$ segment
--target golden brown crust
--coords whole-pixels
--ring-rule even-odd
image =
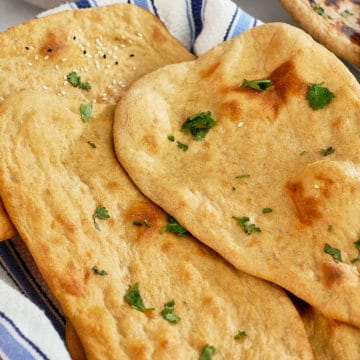
[[[138,77],[165,63],[173,62],[177,58],[184,60],[193,58],[168,32],[157,17],[141,8],[122,4],[104,7],[68,11],[29,21],[11,28],[0,35],[0,102],[12,94],[24,89],[32,89],[76,99],[85,103],[95,99],[99,103],[115,103],[123,94],[133,79]],[[0,202],[0,240],[14,236],[16,232]],[[66,75],[75,70],[84,82],[88,81],[92,87],[90,91],[80,91],[69,84],[66,80]],[[148,55],[152,60],[146,63],[142,62],[145,51],[151,51]]]
[[[66,323],[65,333],[66,345],[69,352],[72,360],[86,360],[87,358],[84,350],[80,340],[74,328],[71,323],[68,321]]]
[[[279,0],[283,6],[295,19],[299,24],[315,38],[340,57],[360,67],[360,19],[359,15],[360,7],[360,3],[356,1],[346,0],[315,0],[311,1],[307,0]]]
[[[360,232],[359,134],[360,90],[358,82],[336,57],[300,30],[285,24],[267,24],[253,29],[233,40],[220,45],[193,62],[167,66],[142,78],[127,92],[118,105],[114,127],[115,148],[119,159],[130,176],[144,194],[176,218],[200,240],[214,249],[239,269],[278,284],[310,303],[328,317],[360,326],[360,284],[357,264],[350,261],[359,255],[354,243]],[[181,126],[188,117],[203,111],[210,111],[217,122],[202,141],[194,141],[190,135],[181,131]],[[334,100],[322,110],[313,111],[305,97],[310,84],[323,82],[335,95]],[[273,86],[263,92],[239,86],[244,80],[261,79],[273,79]],[[257,224],[261,231],[247,235],[233,217],[250,217],[249,223]],[[326,243],[342,251],[342,262],[337,262],[323,250]],[[336,149],[335,153],[327,157],[322,156],[321,150],[330,146]],[[187,144],[190,148],[185,152],[177,148],[176,141]],[[144,140],[151,135],[153,152]],[[273,209],[272,214],[263,214],[262,209],[268,207]],[[242,174],[250,174],[249,178],[235,179]],[[167,135],[175,136],[175,142],[168,141]]]

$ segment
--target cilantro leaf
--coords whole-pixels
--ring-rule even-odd
[[[216,125],[216,121],[213,119],[210,111],[206,112],[201,112],[197,114],[191,116],[182,124],[181,130],[185,132],[190,132],[193,137],[196,141],[202,140],[207,134],[210,128],[214,127]]]
[[[322,109],[323,108],[332,101],[335,97],[334,93],[333,93],[327,88],[322,86],[323,82],[322,83],[316,84],[310,84],[309,89],[306,95],[306,99],[308,100],[310,107],[314,110]]]
[[[239,179],[246,178],[250,177],[250,174],[242,174],[237,176],[236,175],[235,179]]]
[[[133,225],[138,226],[142,226],[143,225],[141,221],[139,220],[136,221],[135,222],[134,220]]]
[[[73,71],[67,75],[67,79],[72,86],[77,87],[78,87],[87,91],[91,89],[91,85],[87,82],[81,82],[81,79],[75,71]]]
[[[232,216],[233,219],[241,226],[245,233],[249,235],[253,233],[254,232],[261,232],[261,229],[254,224],[245,224],[251,219],[248,219],[250,218],[245,216],[240,218],[241,217]]]
[[[358,239],[358,240],[354,242],[355,247],[359,250],[360,250],[360,239]]]
[[[91,101],[87,104],[81,104],[80,107],[81,118],[84,122],[88,122],[92,116],[92,113],[93,105]]]
[[[329,232],[333,230],[333,225],[329,224],[327,228],[327,229]]]
[[[92,216],[95,228],[99,231],[100,231],[99,225],[97,224],[96,219],[97,218],[104,220],[109,219],[110,217],[109,213],[108,215],[108,211],[105,207],[101,206],[97,206],[97,207],[93,215]]]
[[[351,263],[354,263],[360,261],[360,257],[355,257],[357,258],[353,258],[351,261]]]
[[[265,214],[270,213],[273,211],[271,208],[263,208],[262,212]]]
[[[341,16],[345,17],[354,15],[350,10],[346,9],[345,10],[341,12]]]
[[[240,85],[243,87],[249,87],[258,90],[262,91],[265,90],[273,85],[272,81],[267,79],[263,79],[249,80],[244,79],[243,83]]]
[[[175,141],[175,137],[173,135],[169,135],[168,138],[169,141],[174,142]]]
[[[169,216],[167,220],[168,222],[169,223],[162,228],[161,227],[160,234],[166,233],[164,232],[168,231],[179,235],[179,237],[183,237],[184,235],[188,233],[188,232],[184,227],[180,225],[174,217]]]
[[[146,308],[141,297],[139,289],[139,284],[137,281],[133,286],[129,285],[128,291],[124,297],[124,300],[135,309],[142,312],[151,311],[155,310],[153,309],[155,308]]]
[[[174,313],[174,307],[175,303],[174,300],[171,300],[164,304],[164,308],[161,312],[161,315],[167,320],[172,323],[177,323],[182,319],[175,314]]]
[[[241,331],[239,330],[238,332],[234,337],[235,340],[238,340],[247,336],[247,333],[245,331]]]
[[[215,353],[216,349],[215,347],[207,344],[202,348],[202,351],[200,355],[199,360],[210,360],[212,359],[212,355]]]
[[[320,6],[314,5],[316,6],[312,6],[313,10],[318,14],[322,16],[323,14],[324,16],[325,12],[324,8],[323,8]]]
[[[99,270],[96,265],[92,267],[92,270],[95,274],[103,276],[105,275],[109,275],[107,274],[109,273],[104,270]]]
[[[335,150],[334,148],[330,146],[331,147],[329,147],[326,149],[321,149],[321,153],[323,156],[327,156],[332,154],[336,151]]]
[[[177,146],[185,152],[188,150],[188,145],[182,143],[178,141],[177,142]]]
[[[143,221],[145,226],[149,228],[152,226],[148,221],[149,220],[144,219]]]
[[[324,250],[324,252],[332,256],[334,260],[336,263],[341,262],[342,262],[341,255],[341,251],[339,249],[331,247],[328,243],[325,243]]]
[[[91,141],[87,141],[87,142],[92,148],[96,148],[96,144]]]

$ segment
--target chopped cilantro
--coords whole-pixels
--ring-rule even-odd
[[[360,250],[360,239],[358,239],[358,240],[354,242],[355,247],[359,250]]]
[[[341,16],[345,17],[354,15],[350,10],[346,9],[345,10],[341,12]]]
[[[173,135],[169,135],[168,138],[169,141],[174,142],[175,141],[175,137]]]
[[[306,95],[306,99],[308,100],[310,107],[314,110],[322,109],[323,108],[332,101],[335,96],[328,88],[322,86],[323,82],[318,84],[310,84],[309,89]]]
[[[325,243],[324,250],[324,252],[332,256],[334,260],[336,263],[341,262],[342,262],[341,255],[341,251],[339,249],[331,247],[328,243]]]
[[[317,14],[321,15],[321,16],[325,14],[325,12],[324,8],[323,8],[320,6],[314,5],[316,6],[312,6],[312,7]]]
[[[67,79],[71,85],[75,86],[73,87],[78,87],[87,91],[91,89],[91,85],[87,82],[81,82],[81,78],[77,75],[78,74],[74,71],[67,75]]]
[[[92,267],[92,270],[95,274],[103,276],[105,275],[109,275],[107,274],[109,273],[104,270],[99,270],[96,266],[96,265]]]
[[[149,228],[150,226],[151,228],[151,224],[147,221],[149,220],[144,219],[144,221],[143,221],[145,226]]]
[[[240,175],[235,177],[235,179],[239,179],[246,178],[250,177],[250,174],[242,174]]]
[[[353,258],[351,261],[351,263],[354,263],[360,261],[360,257],[355,257],[357,258]]]
[[[299,155],[302,156],[306,154],[307,152],[308,151],[304,150],[302,151],[301,151]]]
[[[210,345],[206,344],[202,349],[199,359],[200,360],[210,360],[212,359],[212,355],[215,353],[216,349],[215,347]]]
[[[86,142],[93,148],[96,148],[96,144],[90,141]]]
[[[240,218],[241,217],[232,216],[233,219],[241,226],[245,233],[249,235],[253,233],[254,232],[261,232],[261,229],[254,224],[245,224],[251,219],[248,219],[250,218],[245,216]]]
[[[210,111],[206,112],[201,112],[197,114],[191,116],[182,124],[181,130],[185,132],[190,132],[193,137],[196,141],[201,140],[206,136],[210,128],[214,127],[216,125],[216,121],[213,119]]]
[[[81,104],[80,107],[81,118],[84,122],[88,122],[92,116],[92,110],[93,108],[91,100],[88,104]]]
[[[240,85],[243,87],[249,87],[257,90],[261,90],[261,91],[265,90],[273,85],[272,81],[267,79],[248,80],[244,79],[243,83]]]
[[[238,333],[234,336],[235,341],[236,340],[243,338],[247,336],[247,333],[244,331],[240,331],[239,329]]]
[[[263,208],[262,212],[265,214],[270,213],[273,211],[272,208]]]
[[[178,141],[177,142],[177,146],[185,152],[188,150],[188,145],[182,143]]]
[[[135,221],[134,220],[133,225],[138,226],[142,226],[143,225],[141,221]]]
[[[168,222],[169,223],[162,228],[161,227],[160,234],[166,233],[164,232],[168,231],[177,234],[181,237],[183,237],[186,233],[187,235],[187,230],[177,222],[177,220],[173,217],[169,216],[167,220]]]
[[[321,149],[321,153],[323,156],[327,156],[332,154],[336,151],[335,150],[334,148],[330,146],[331,147],[329,147],[326,149]]]
[[[108,215],[108,211],[105,207],[101,206],[97,206],[97,207],[93,215],[92,216],[95,228],[99,231],[100,231],[99,225],[97,224],[96,219],[97,218],[104,220],[109,219],[110,217],[109,213]]]
[[[182,319],[175,314],[174,313],[174,304],[175,306],[174,300],[171,300],[164,304],[164,308],[161,312],[161,315],[167,320],[172,323],[177,323]]]
[[[151,311],[155,310],[153,309],[155,308],[146,308],[141,297],[139,289],[139,284],[137,281],[133,286],[129,285],[128,291],[124,297],[124,300],[135,309],[142,312]]]
[[[327,228],[327,229],[329,232],[333,230],[333,227],[330,223]]]

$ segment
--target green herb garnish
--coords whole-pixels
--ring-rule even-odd
[[[306,99],[308,100],[310,107],[314,110],[322,109],[323,108],[332,101],[335,96],[328,88],[322,86],[323,82],[322,83],[316,84],[310,84],[310,85],[309,89],[306,95]]]
[[[330,223],[327,228],[327,229],[329,232],[333,230],[333,227]]]
[[[212,359],[212,355],[215,353],[216,349],[215,347],[207,344],[202,348],[202,351],[200,355],[199,360],[210,360]]]
[[[206,136],[210,129],[216,125],[216,121],[213,119],[210,111],[206,112],[202,112],[191,116],[182,124],[181,130],[185,132],[190,132],[193,137],[196,141],[201,140]]]
[[[341,251],[339,249],[331,247],[328,243],[325,243],[324,250],[324,252],[332,256],[334,260],[336,263],[341,262],[342,262],[341,255]]]
[[[167,218],[168,224],[161,228],[160,233],[161,234],[165,233],[167,231],[177,234],[181,237],[183,237],[186,233],[187,235],[187,230],[177,222],[177,221],[174,217],[170,216]]]
[[[301,151],[299,155],[302,156],[306,154],[307,152],[308,151],[304,150],[302,152]]]
[[[242,174],[240,175],[235,177],[235,179],[241,179],[250,177],[250,174]]]
[[[341,16],[345,17],[350,16],[354,15],[353,14],[350,10],[346,9],[345,10],[341,12]]]
[[[321,15],[321,16],[325,14],[325,12],[324,8],[323,8],[320,6],[315,5],[313,6],[312,7],[317,14]]]
[[[177,142],[177,146],[185,152],[188,150],[188,145],[182,143],[178,141]]]
[[[104,220],[109,219],[110,217],[109,213],[108,215],[108,211],[105,207],[101,206],[97,206],[97,207],[93,215],[92,216],[95,228],[99,231],[100,231],[99,225],[97,224],[96,219],[97,218]]]
[[[87,104],[81,104],[80,107],[81,118],[84,122],[88,122],[92,116],[93,105],[91,101]]]
[[[175,137],[173,135],[169,135],[168,138],[169,141],[174,142],[175,141]]]
[[[146,308],[141,297],[139,289],[139,284],[137,281],[133,286],[129,285],[128,291],[124,297],[124,300],[133,308],[141,312],[152,311],[155,309],[153,308]]]
[[[135,221],[134,220],[133,225],[137,226],[141,226],[144,224],[140,221]]]
[[[354,262],[360,261],[360,257],[356,257],[355,259],[354,257],[351,261],[351,263],[356,263]]]
[[[360,239],[358,239],[358,240],[354,242],[355,247],[359,250],[360,250]]]
[[[238,332],[234,337],[235,340],[238,340],[247,336],[247,333],[245,331],[241,331],[239,330]]]
[[[272,81],[267,79],[248,80],[244,79],[243,83],[240,85],[243,87],[249,87],[257,90],[261,90],[261,91],[265,90],[273,85]]]
[[[321,149],[321,153],[323,156],[327,156],[332,154],[336,151],[335,150],[334,148],[330,146],[331,147],[329,147],[326,149]]]
[[[271,213],[273,211],[272,208],[263,208],[262,212],[265,214]]]
[[[175,314],[174,313],[174,304],[175,306],[174,300],[171,300],[164,304],[164,308],[161,312],[161,315],[167,320],[172,323],[177,323],[182,319]]]
[[[73,71],[67,75],[67,79],[71,85],[75,86],[73,87],[78,87],[87,91],[88,91],[91,89],[91,85],[87,82],[81,82],[81,78],[79,77],[75,71]]]
[[[90,141],[86,142],[93,148],[96,148],[96,144]]]
[[[96,265],[92,267],[92,270],[95,274],[103,276],[105,275],[109,275],[107,274],[109,273],[104,270],[99,270],[96,266]]]
[[[144,221],[143,221],[145,226],[149,228],[151,227],[151,224],[147,221],[149,220],[144,219]]]
[[[245,224],[251,219],[248,219],[250,218],[245,216],[240,218],[241,217],[232,216],[233,219],[241,226],[245,233],[249,235],[253,233],[254,232],[261,232],[261,229],[254,224]]]

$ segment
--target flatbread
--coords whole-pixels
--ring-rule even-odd
[[[360,302],[358,262],[350,262],[360,254],[355,245],[360,233],[360,158],[358,150],[360,146],[360,87],[352,75],[338,59],[301,30],[285,24],[266,24],[253,29],[231,41],[221,44],[193,62],[167,66],[140,79],[119,102],[114,127],[114,137],[117,156],[132,179],[144,194],[173,216],[197,238],[215,250],[239,269],[278,284],[312,305],[328,317],[360,327]],[[198,141],[181,129],[186,119],[196,114],[209,111],[216,123],[202,140]],[[323,84],[336,96],[324,109],[313,110],[306,98],[311,84]],[[271,79],[274,85],[263,91],[241,86],[244,80]],[[342,261],[337,262],[329,253],[341,250]],[[182,144],[188,145],[188,150],[184,151]]]
[[[174,234],[160,231],[167,223],[165,214],[140,194],[117,162],[112,143],[112,130],[115,105],[95,104],[93,110],[93,116],[87,124],[80,120],[79,101],[62,98],[57,95],[26,91],[10,97],[0,107],[1,154],[0,183],[1,194],[7,211],[34,258],[43,276],[78,335],[88,358],[107,359],[197,359],[206,344],[216,347],[216,359],[253,358],[261,357],[272,359],[312,359],[312,354],[301,319],[287,295],[276,286],[237,271],[212,251],[186,235],[181,238]],[[146,307],[154,307],[153,311],[139,312],[124,301],[125,293],[137,282]],[[160,315],[165,303],[175,300],[175,314],[181,317],[180,323],[172,324]],[[106,208],[110,217],[106,219],[92,218],[99,205]],[[240,329],[248,335],[238,340],[234,339]],[[99,275],[92,270],[95,265],[99,271],[106,271],[108,275]],[[96,149],[88,145],[89,140],[96,144]],[[133,221],[140,221],[142,226],[135,225]]]
[[[305,30],[336,54],[346,60],[360,67],[360,1],[354,0],[279,0],[283,6]]]
[[[189,53],[168,32],[158,18],[140,7],[124,4],[63,12],[27,22],[13,27],[0,35],[0,102],[12,94],[24,89],[32,89],[57,94],[62,97],[77,99],[84,103],[95,100],[99,103],[116,103],[133,80],[150,71],[171,62],[191,59],[195,57]],[[0,201],[0,240],[10,238],[16,234]],[[65,78],[75,70],[83,83],[88,82],[91,86],[91,91],[81,90],[71,85]]]
[[[320,360],[340,359],[345,360],[359,359],[360,349],[360,329],[325,317],[311,306],[304,304],[300,310],[301,317],[304,322],[305,326],[314,354],[315,359]]]
[[[65,335],[66,345],[69,352],[72,360],[86,360],[87,358],[84,350],[80,340],[72,324],[68,321],[66,322]]]

